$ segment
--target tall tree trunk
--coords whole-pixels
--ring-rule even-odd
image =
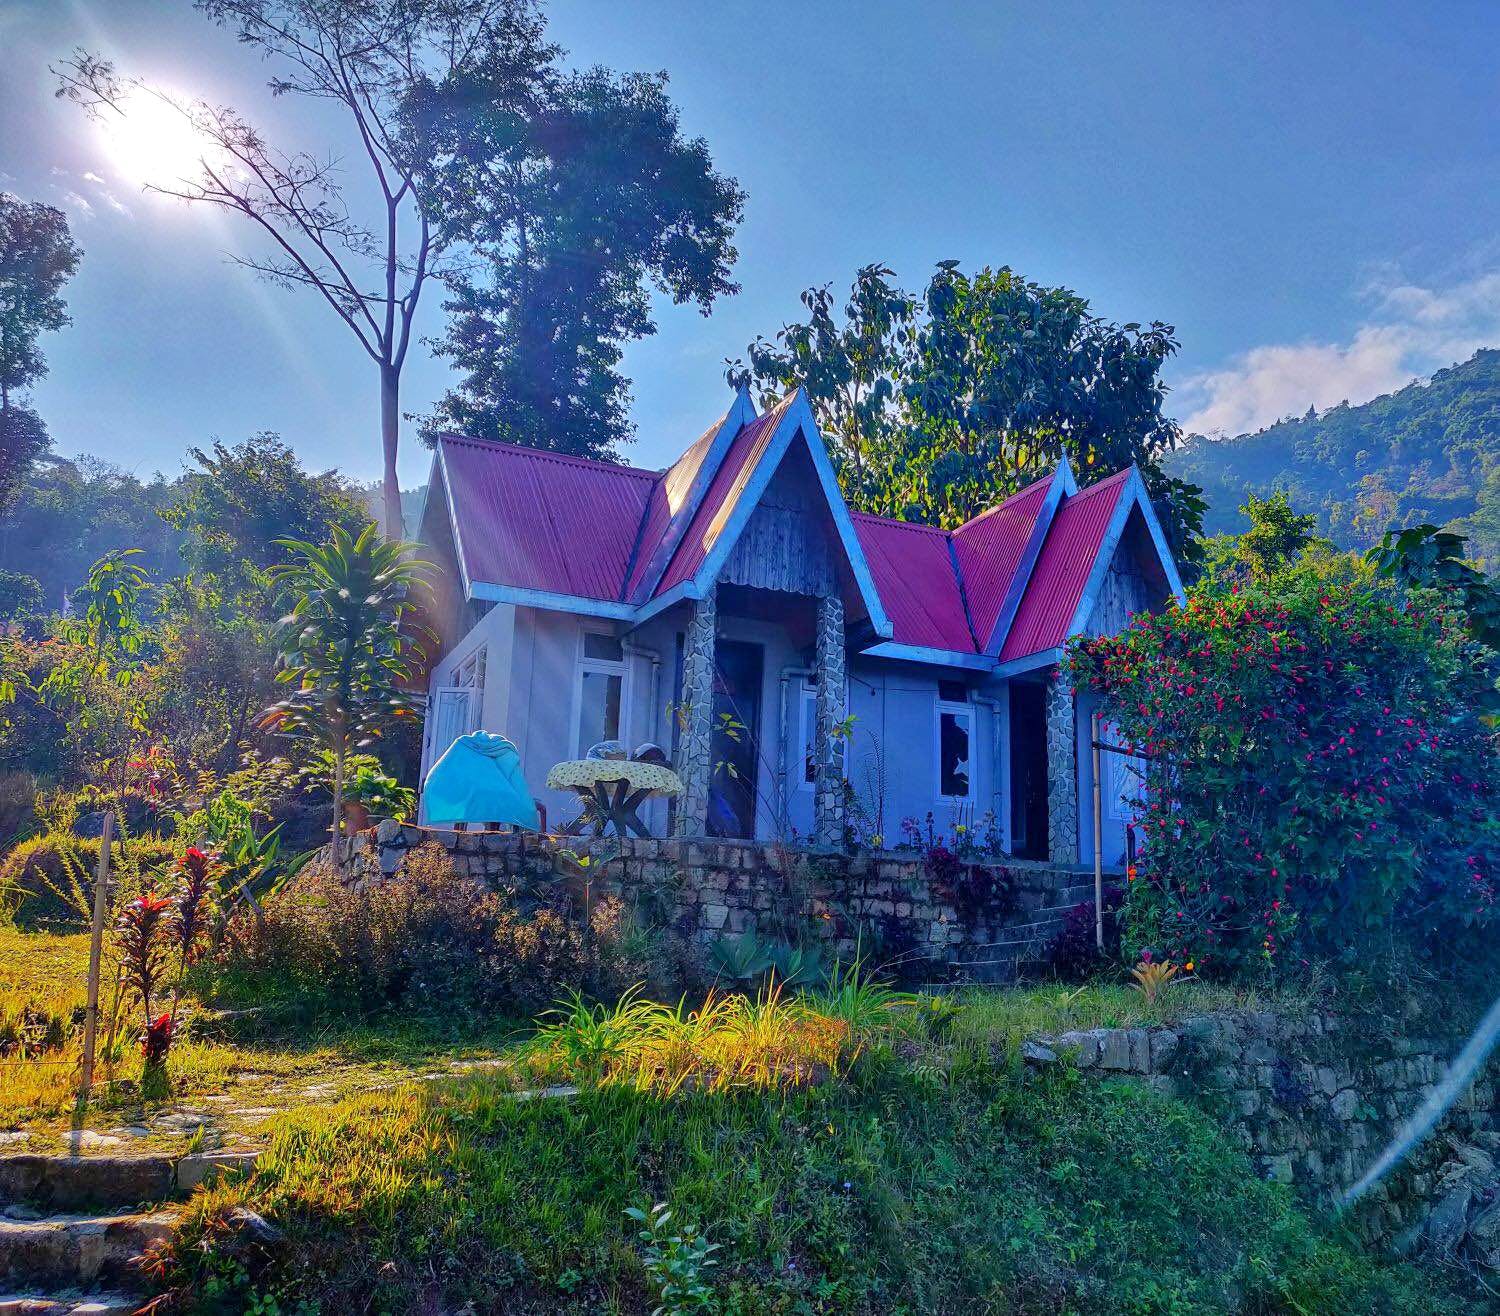
[[[344,747],[341,739],[334,747],[333,817],[333,851],[336,870],[341,878],[344,874],[343,819],[344,771]]]
[[[386,362],[380,366],[381,418],[381,432],[384,463],[383,474],[383,512],[381,530],[386,539],[397,540],[404,538],[400,491],[396,465],[399,437],[399,396],[400,368]]]

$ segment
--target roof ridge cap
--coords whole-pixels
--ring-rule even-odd
[[[656,482],[664,477],[665,471],[637,467],[624,463],[580,456],[508,441],[482,438],[454,433],[446,433],[436,436],[439,443],[456,443],[485,448],[493,448],[540,460],[551,460],[595,470],[626,474]]]

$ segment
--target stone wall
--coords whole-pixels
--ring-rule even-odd
[[[932,881],[919,858],[903,855],[861,856],[744,841],[718,840],[550,837],[514,832],[457,832],[383,823],[351,843],[355,881],[393,876],[410,848],[424,840],[436,840],[474,877],[496,886],[544,882],[571,871],[563,850],[589,856],[594,893],[621,897],[655,923],[675,928],[705,957],[715,941],[751,930],[766,938],[814,942],[847,962],[877,935],[884,953],[897,953],[935,980],[1010,982],[1036,962],[1060,928],[1067,909],[1092,898],[1091,879],[1081,873],[1034,864],[966,867],[951,885]]]
[[[1055,1064],[1065,1052],[1086,1072],[1137,1076],[1164,1091],[1202,1104],[1221,1119],[1267,1177],[1290,1184],[1319,1207],[1331,1207],[1342,1192],[1354,1184],[1439,1083],[1463,1040],[1438,1037],[1426,1029],[1405,1033],[1375,1029],[1365,1020],[1319,1012],[1290,1017],[1269,1013],[1217,1014],[1190,1019],[1172,1028],[1094,1030],[1038,1039],[1023,1048],[1030,1064]],[[1452,1253],[1455,1234],[1477,1214],[1492,1206],[1496,1244],[1500,1246],[1500,1206],[1492,1203],[1500,1184],[1485,1163],[1500,1125],[1493,1064],[1458,1099],[1437,1129],[1399,1170],[1370,1192],[1353,1215],[1357,1229],[1368,1239],[1404,1249],[1421,1244]],[[1479,1153],[1458,1184],[1444,1167],[1463,1161],[1455,1146]]]

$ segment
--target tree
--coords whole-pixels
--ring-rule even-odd
[[[1238,539],[1238,555],[1254,579],[1266,581],[1292,565],[1303,551],[1315,542],[1316,515],[1294,513],[1285,492],[1277,491],[1264,499],[1250,493],[1241,511],[1250,520],[1250,526]]]
[[[196,447],[188,450],[198,469],[189,469],[174,486],[171,501],[161,512],[162,519],[184,534],[182,553],[184,565],[196,576],[213,575],[231,592],[252,592],[251,610],[266,614],[264,571],[286,560],[285,536],[320,541],[337,525],[356,534],[370,518],[356,491],[337,472],[310,473],[303,468],[292,449],[273,433],[264,432],[231,447],[216,441],[210,453]]]
[[[1484,715],[1498,709],[1495,654],[1472,641],[1456,613],[1414,595],[1403,599],[1385,582],[1335,584],[1313,569],[1297,568],[1266,584],[1200,591],[1114,636],[1075,641],[1070,664],[1077,687],[1097,693],[1121,740],[1148,753],[1138,827],[1144,841],[1127,898],[1128,950],[1220,971],[1297,963],[1299,956],[1330,956],[1365,965],[1376,952],[1422,962],[1438,957],[1457,968],[1469,950],[1492,950],[1500,899],[1500,769],[1495,734]]]
[[[821,425],[835,435],[841,484],[854,507],[954,527],[1046,473],[1065,455],[1084,484],[1134,462],[1140,466],[1175,553],[1189,565],[1195,560],[1203,507],[1197,488],[1166,476],[1158,460],[1179,441],[1178,426],[1161,412],[1166,390],[1159,371],[1178,347],[1171,325],[1116,325],[1092,314],[1087,301],[1069,290],[1030,282],[1007,267],[965,276],[954,261],[941,262],[920,302],[892,288],[885,267],[867,266],[857,278],[842,328],[833,323],[826,288],[803,295],[812,320],[783,327],[776,348],[759,339],[750,349],[751,369],[767,397],[799,383],[807,387]]]
[[[1367,553],[1365,559],[1380,575],[1394,580],[1404,588],[1431,588],[1456,601],[1464,614],[1471,636],[1492,650],[1500,651],[1500,591],[1483,572],[1470,564],[1464,557],[1465,538],[1428,524],[1385,533],[1380,543]]]
[[[75,272],[82,253],[71,238],[65,214],[52,206],[24,202],[9,193],[0,192],[0,509],[9,506],[17,486],[48,443],[46,427],[35,412],[24,404],[24,390],[46,374],[47,365],[37,343],[41,333],[60,329],[70,323],[60,291]]]
[[[510,69],[491,60],[467,68],[418,98],[416,112],[433,158],[443,160],[435,209],[452,232],[461,233],[482,260],[482,270],[456,281],[448,333],[436,345],[464,374],[424,423],[428,433],[449,430],[593,457],[609,457],[630,434],[628,383],[618,370],[624,343],[655,333],[649,297],[653,289],[707,311],[716,297],[738,290],[727,275],[737,253],[730,240],[743,210],[743,194],[733,180],[716,173],[703,139],[685,139],[663,75],[616,75],[602,68],[542,82],[524,104],[515,104]]]
[[[334,765],[332,832],[335,862],[343,866],[343,811],[345,766],[348,755],[373,743],[388,730],[391,719],[416,716],[417,705],[405,689],[414,678],[419,650],[401,622],[417,606],[416,593],[425,588],[429,566],[411,556],[414,545],[381,539],[371,524],[356,539],[336,525],[326,544],[284,540],[294,560],[272,569],[272,580],[294,603],[278,627],[280,646],[278,682],[292,687],[287,696],[266,710],[265,724],[284,734],[309,740],[332,753]]]
[[[893,271],[877,263],[859,269],[840,326],[832,318],[833,298],[829,286],[805,290],[801,299],[811,318],[804,324],[786,324],[773,343],[758,337],[748,350],[751,375],[762,382],[764,403],[801,384],[807,388],[849,502],[866,511],[882,505],[882,486],[899,440],[903,418],[900,390],[910,368],[918,306],[916,299],[892,286]]]
[[[370,186],[347,190],[338,157],[278,150],[234,109],[201,101],[176,101],[138,79],[122,79],[109,61],[80,50],[59,69],[59,92],[96,114],[128,116],[144,96],[179,113],[204,145],[194,176],[151,184],[159,192],[241,214],[257,227],[269,245],[268,254],[236,257],[237,261],[283,287],[312,289],[325,301],[377,367],[381,415],[384,529],[391,539],[401,535],[400,494],[396,470],[400,417],[400,384],[421,294],[450,245],[450,235],[429,207],[434,164],[419,151],[405,116],[412,96],[429,85],[459,79],[474,68],[502,69],[520,88],[538,83],[556,51],[542,41],[544,24],[531,0],[196,0],[195,8],[277,67],[270,91],[338,105],[347,113]],[[353,197],[374,199],[371,214],[357,218]]]

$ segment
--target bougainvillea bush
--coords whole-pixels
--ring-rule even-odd
[[[1402,594],[1369,585],[1333,584],[1305,575],[1281,579],[1271,588],[1203,593],[1154,616],[1141,616],[1121,635],[1078,641],[1071,658],[1077,688],[1095,692],[1121,737],[1149,754],[1140,820],[1146,843],[1128,887],[1126,954],[1194,962],[1200,973],[1387,954],[1453,957],[1482,946],[1500,913],[1496,896],[1500,834],[1496,731],[1484,716],[1496,711],[1495,654],[1467,637],[1462,618],[1433,593]]]

